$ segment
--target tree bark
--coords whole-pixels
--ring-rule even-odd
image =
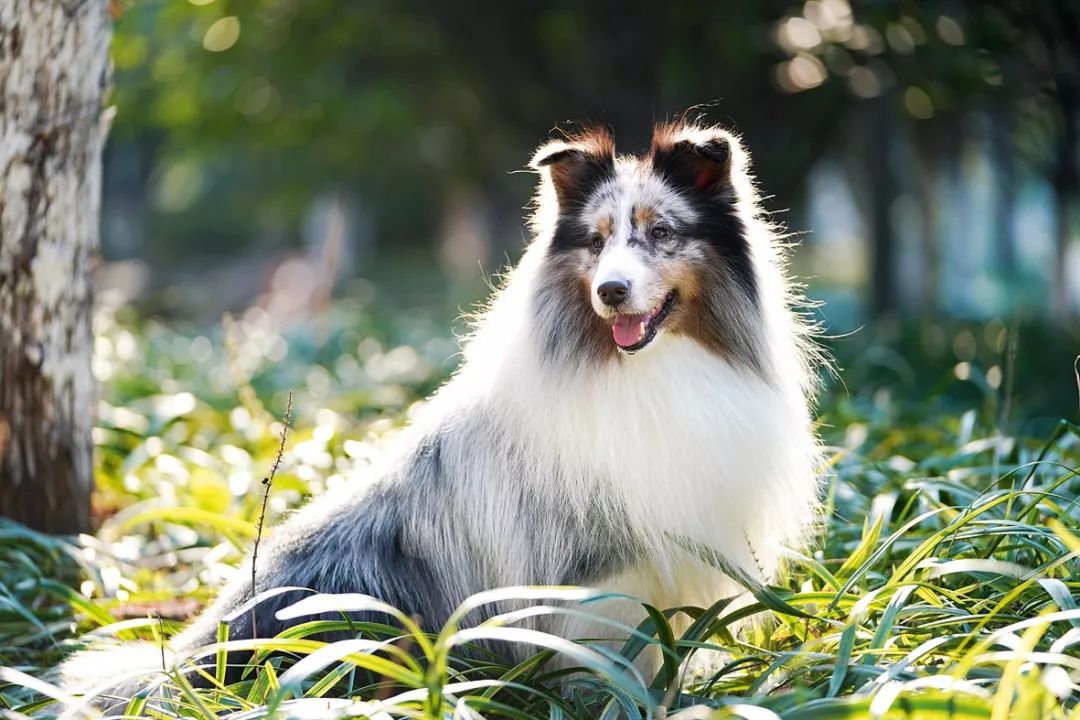
[[[1057,164],[1052,175],[1052,181],[1056,227],[1054,249],[1055,260],[1051,280],[1051,302],[1055,318],[1064,325],[1070,321],[1072,313],[1069,279],[1066,275],[1068,245],[1070,241],[1070,207],[1080,191],[1080,170],[1077,166],[1076,156],[1080,145],[1076,123],[1080,120],[1080,87],[1073,87],[1070,79],[1060,78],[1058,82],[1062,120],[1062,126],[1057,145]]]
[[[895,269],[896,261],[896,239],[892,219],[892,207],[898,193],[897,183],[891,160],[892,148],[895,137],[896,96],[893,91],[887,91],[873,101],[870,119],[873,124],[870,133],[871,142],[867,162],[867,169],[871,187],[870,226],[871,244],[869,278],[869,302],[873,318],[894,313],[898,310],[898,289]]]
[[[918,280],[918,312],[924,318],[936,317],[940,307],[939,298],[941,283],[941,245],[938,229],[940,217],[940,191],[937,186],[939,177],[939,162],[942,152],[935,129],[916,126],[914,135],[915,139],[917,196],[921,210],[919,243],[921,271]]]
[[[11,0],[0,2],[0,514],[47,532],[72,533],[88,529],[92,470],[92,417],[93,413],[91,275],[98,240],[102,152],[107,130],[103,101],[109,78],[108,49],[112,31],[107,0]]]
[[[993,234],[996,265],[1008,291],[1012,290],[1016,277],[1016,243],[1014,229],[1014,222],[1016,210],[1016,189],[1018,181],[1016,154],[1013,144],[1013,117],[1009,106],[1000,106],[991,109],[991,138],[990,147],[995,189]]]

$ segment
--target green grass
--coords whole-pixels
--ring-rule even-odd
[[[934,380],[934,394],[921,396],[877,376],[895,374],[902,353],[878,348],[845,373],[850,389],[835,387],[826,394],[820,422],[835,465],[828,492],[828,522],[815,549],[790,559],[791,576],[747,607],[720,600],[710,608],[649,609],[650,619],[637,628],[612,628],[624,641],[619,649],[567,642],[520,628],[521,612],[496,616],[478,628],[460,629],[454,620],[437,636],[424,636],[390,607],[386,624],[353,624],[358,639],[328,646],[314,639],[323,630],[349,626],[345,620],[305,622],[260,644],[244,678],[224,685],[222,645],[205,649],[207,688],[193,689],[191,664],[174,667],[158,688],[128,705],[127,714],[163,718],[239,713],[246,717],[296,714],[486,718],[706,717],[785,718],[1076,718],[1080,676],[1080,507],[1080,428],[1068,422],[1033,421],[1021,403],[984,380],[994,359],[975,360],[969,382],[956,381],[952,361],[918,372]],[[353,308],[338,306],[323,325],[288,333],[287,355],[279,329],[257,312],[200,340],[156,325],[98,317],[97,371],[103,379],[97,430],[97,534],[76,542],[40,536],[6,521],[0,524],[0,666],[0,712],[11,718],[49,710],[45,673],[89,631],[127,639],[174,632],[237,564],[256,530],[262,485],[277,450],[277,423],[288,389],[295,389],[296,405],[285,461],[271,489],[269,525],[312,493],[358,474],[384,449],[383,439],[446,374],[450,342],[421,321],[388,326]],[[542,602],[533,612],[568,612],[563,600],[605,601],[580,590],[518,588],[474,598],[473,603],[523,595]],[[486,637],[534,646],[537,654],[516,667],[471,645]],[[297,615],[372,607],[371,598],[315,596],[293,608]],[[652,645],[666,658],[656,677],[639,677],[630,662]],[[719,650],[708,670],[689,672],[684,660],[705,650]],[[554,671],[543,662],[554,653],[566,655],[571,669]],[[671,628],[677,613],[691,621],[681,636]],[[1073,392],[1068,367],[1060,393]]]

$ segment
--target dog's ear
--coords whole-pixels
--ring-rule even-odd
[[[732,189],[732,161],[734,139],[726,132],[717,128],[700,128],[683,125],[662,125],[655,128],[650,155],[653,168],[678,186],[704,193],[730,196]]]
[[[614,174],[614,146],[610,133],[605,129],[590,129],[562,140],[555,140],[542,145],[535,153],[530,163],[530,167],[549,176],[560,205],[565,205],[583,198],[601,182]]]

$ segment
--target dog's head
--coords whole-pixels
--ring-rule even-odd
[[[577,334],[586,348],[599,355],[633,354],[660,341],[665,333],[686,335],[726,358],[754,363],[754,329],[758,305],[758,285],[739,194],[750,190],[745,174],[745,154],[732,134],[720,129],[677,123],[656,126],[649,152],[641,157],[616,155],[612,138],[606,130],[592,130],[542,145],[530,164],[543,175],[535,222],[538,236],[548,241],[539,301],[557,304],[563,314],[548,346],[568,349],[567,335]]]

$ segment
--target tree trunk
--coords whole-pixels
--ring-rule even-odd
[[[102,152],[107,129],[102,105],[109,77],[108,51],[111,33],[108,2],[104,0],[0,0],[0,514],[48,532],[71,533],[88,529],[92,470],[91,271],[98,239]]]
[[[1072,311],[1069,280],[1066,274],[1070,236],[1070,206],[1080,192],[1080,170],[1077,166],[1076,156],[1080,145],[1076,123],[1080,120],[1080,89],[1073,87],[1067,79],[1059,79],[1058,85],[1062,117],[1062,129],[1058,140],[1057,163],[1052,179],[1056,227],[1054,252],[1055,258],[1051,281],[1051,303],[1055,318],[1063,324],[1070,322]]]
[[[896,260],[896,239],[892,219],[892,207],[898,193],[897,183],[891,160],[892,148],[895,138],[896,97],[892,91],[887,91],[873,101],[870,118],[873,123],[870,133],[871,142],[867,162],[867,168],[872,192],[870,212],[871,247],[869,280],[870,308],[874,317],[895,313],[898,309],[898,292],[895,268]]]
[[[1013,146],[1013,124],[1011,110],[1007,107],[991,109],[991,160],[993,164],[995,187],[993,235],[996,265],[1005,285],[1006,291],[1011,292],[1016,279],[1016,251],[1015,234],[1013,229],[1016,209],[1016,190],[1018,178],[1015,150]]]
[[[1065,275],[1070,238],[1070,209],[1080,196],[1080,163],[1077,158],[1080,147],[1080,29],[1080,11],[1070,3],[1035,3],[1031,16],[1040,39],[1045,43],[1050,67],[1060,124],[1056,145],[1051,180],[1054,192],[1054,208],[1056,227],[1054,252],[1055,260],[1051,278],[1050,299],[1053,314],[1061,323],[1068,323],[1072,317],[1069,278]]]
[[[921,211],[919,243],[921,270],[918,280],[918,313],[925,318],[937,317],[940,306],[939,302],[941,282],[941,244],[938,229],[940,217],[939,159],[942,154],[937,135],[941,130],[929,127],[915,127],[915,139],[917,195]]]

